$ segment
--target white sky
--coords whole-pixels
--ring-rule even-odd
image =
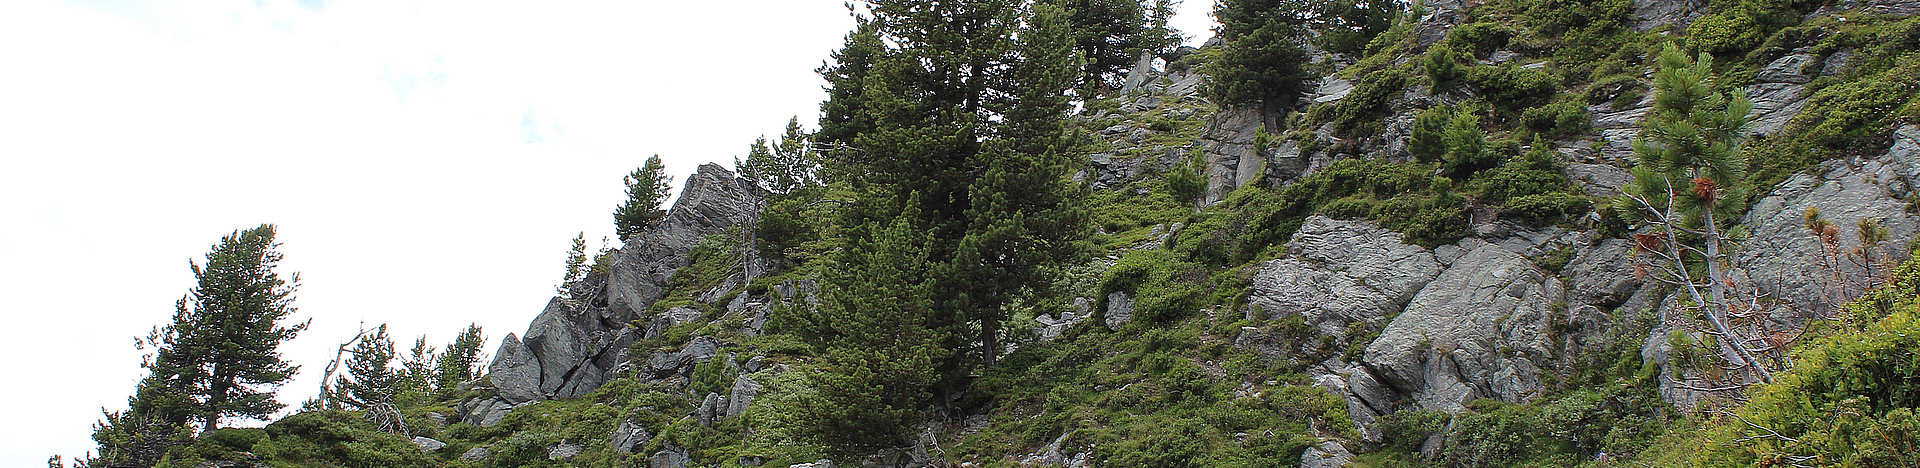
[[[302,371],[277,398],[290,406],[310,397],[333,347],[360,323],[388,323],[402,349],[423,333],[437,347],[471,321],[485,327],[489,353],[504,334],[521,332],[550,297],[572,237],[583,231],[594,241],[611,234],[611,210],[625,197],[619,179],[653,153],[663,156],[678,185],[701,162],[729,164],[757,135],[778,133],[791,115],[811,126],[824,93],[815,70],[852,27],[842,0],[627,1],[317,0],[8,0],[0,4],[0,139],[0,312],[9,333],[0,346],[0,466],[39,466],[51,455],[79,456],[95,447],[89,436],[102,407],[121,410],[142,372],[132,338],[170,320],[173,303],[194,283],[187,261],[198,261],[223,234],[264,223],[279,225],[283,274],[301,273],[297,317],[313,327],[281,349]],[[1208,37],[1210,0],[1190,0],[1175,24],[1199,41]]]

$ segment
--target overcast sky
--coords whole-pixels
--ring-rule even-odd
[[[0,317],[6,318],[0,357],[0,466],[39,466],[51,454],[78,456],[95,447],[89,436],[102,407],[121,410],[143,372],[133,338],[171,319],[172,305],[194,283],[187,262],[198,261],[226,233],[268,222],[279,226],[283,274],[300,272],[297,320],[312,319],[312,328],[280,348],[302,371],[277,399],[292,406],[311,396],[332,349],[361,323],[388,323],[401,348],[423,334],[437,347],[470,322],[486,328],[489,354],[502,335],[521,332],[551,296],[571,239],[583,231],[594,244],[611,233],[611,210],[624,198],[620,178],[652,154],[662,155],[678,184],[701,162],[731,163],[757,135],[778,133],[790,116],[814,122],[824,83],[814,73],[852,25],[842,0],[629,1],[317,0],[7,0],[0,4],[0,139]],[[1210,0],[1189,0],[1176,24],[1198,41],[1208,37]]]

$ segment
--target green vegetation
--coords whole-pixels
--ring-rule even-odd
[[[623,242],[631,240],[642,232],[648,226],[666,216],[666,211],[659,208],[669,194],[672,177],[666,174],[663,162],[657,155],[648,158],[642,166],[622,179],[627,191],[627,200],[614,211],[615,232]]]

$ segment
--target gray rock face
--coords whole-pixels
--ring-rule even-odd
[[[1804,84],[1810,82],[1814,77],[1808,70],[1819,71],[1812,66],[1822,63],[1817,56],[1810,54],[1793,54],[1774,60],[1756,74],[1756,81],[1766,83],[1781,83]]]
[[[1834,310],[1839,305],[1831,293],[1837,285],[1824,279],[1832,274],[1822,266],[1821,243],[1804,227],[1803,217],[1808,208],[1819,208],[1826,219],[1841,230],[1842,248],[1853,248],[1858,240],[1857,223],[1862,220],[1876,220],[1889,231],[1890,242],[1879,250],[1879,258],[1895,261],[1903,258],[1898,240],[1913,238],[1920,221],[1906,210],[1907,206],[1888,185],[1912,184],[1904,177],[1917,169],[1898,161],[1908,158],[1894,153],[1911,149],[1897,144],[1895,150],[1877,159],[1851,162],[1836,160],[1823,164],[1824,176],[1801,174],[1792,177],[1754,205],[1744,220],[1750,234],[1738,258],[1747,275],[1759,289],[1787,302],[1792,309],[1817,316]],[[1861,267],[1842,260],[1839,270],[1849,278],[1863,278],[1866,273]],[[1775,317],[1799,324],[1807,317]],[[1920,136],[1920,132],[1904,129],[1907,138]],[[1857,294],[1860,289],[1856,287],[1848,294]]]
[[[1155,76],[1153,66],[1154,56],[1149,52],[1142,52],[1136,61],[1135,65],[1130,69],[1120,90],[1120,94],[1127,94],[1141,89],[1150,83]]]
[[[705,398],[696,411],[696,416],[698,423],[702,426],[710,425],[718,419],[716,418],[725,416],[728,406],[727,397],[719,395],[715,393],[709,393]]]
[[[836,465],[830,460],[823,459],[815,462],[809,463],[792,464],[789,468],[835,468]]]
[[[735,381],[727,398],[728,405],[725,409],[723,418],[730,418],[743,414],[758,396],[763,386],[748,376],[739,376]]]
[[[1621,195],[1619,188],[1632,181],[1632,175],[1630,170],[1607,164],[1566,163],[1564,169],[1569,178],[1579,185],[1584,193],[1589,196],[1600,197],[1611,197]]]
[[[411,441],[420,448],[423,453],[430,453],[435,452],[447,446],[447,444],[434,439],[420,436],[416,436]]]
[[[618,453],[632,453],[635,449],[644,447],[654,436],[642,426],[630,420],[624,420],[609,437],[612,450]]]
[[[1300,465],[1301,468],[1343,468],[1352,466],[1355,456],[1349,451],[1337,440],[1327,440],[1309,448],[1303,452]]]
[[[489,368],[491,379],[498,390],[501,397],[512,403],[521,403],[542,399],[544,395],[539,388],[541,373],[540,364],[534,354],[513,334],[509,333],[503,340]]]
[[[1920,0],[1868,0],[1864,3],[1868,6],[1864,9],[1872,14],[1896,16],[1911,16],[1920,13]]]
[[[690,177],[669,214],[616,252],[610,274],[606,278],[605,306],[554,298],[523,334],[504,340],[492,365],[492,378],[504,399],[515,404],[551,398],[571,398],[594,391],[627,360],[625,352],[642,331],[627,329],[651,303],[659,299],[672,272],[687,263],[686,254],[702,237],[723,232],[731,226],[743,225],[759,208],[764,192],[755,182],[736,176],[718,165],[706,164]],[[742,282],[750,281],[759,272],[751,271]]]
[[[1707,6],[1705,1],[1697,0],[1633,0],[1633,26],[1635,30],[1644,32],[1652,30],[1664,25],[1671,25],[1683,28],[1699,17]]]
[[[1432,254],[1421,248],[1399,242],[1400,235],[1363,220],[1343,221],[1314,215],[1306,220],[1289,243],[1288,256],[1265,263],[1253,279],[1249,313],[1258,313],[1269,319],[1297,315],[1326,335],[1337,337],[1336,346],[1344,347],[1354,325],[1375,328],[1385,325],[1386,317],[1402,309],[1420,290],[1441,273],[1441,266]]]
[[[582,446],[567,443],[563,440],[560,444],[550,447],[548,451],[548,458],[551,460],[568,460],[576,456],[583,450]]]
[[[673,308],[656,316],[649,322],[642,339],[652,339],[660,336],[673,327],[696,320],[702,317],[704,313],[696,309],[682,306]]]
[[[661,352],[656,354],[642,370],[654,377],[664,377],[690,370],[690,366],[709,360],[718,353],[719,343],[707,336],[697,336],[681,349],[670,353]]]
[[[1632,243],[1625,239],[1612,238],[1602,240],[1593,245],[1583,249],[1561,271],[1568,279],[1569,303],[1600,306],[1610,308],[1615,307],[1625,302],[1639,289],[1641,282],[1632,272]]]
[[[650,460],[649,468],[684,468],[689,464],[690,460],[689,456],[684,448],[669,444],[659,451],[653,454]]]
[[[1105,323],[1110,328],[1117,328],[1131,321],[1134,313],[1134,304],[1129,295],[1122,291],[1117,291],[1108,295],[1108,305],[1105,317]]]
[[[1554,303],[1564,300],[1565,291],[1559,280],[1545,275],[1523,257],[1489,244],[1466,253],[1424,288],[1367,349],[1364,365],[1385,384],[1413,397],[1423,409],[1459,412],[1466,402],[1482,397],[1520,403],[1538,395],[1542,388],[1539,378],[1541,363],[1552,357],[1553,347],[1549,337]]]
[[[1253,145],[1258,131],[1262,125],[1260,112],[1256,109],[1243,109],[1216,113],[1209,117],[1200,139],[1201,146],[1206,157],[1207,171],[1202,175],[1208,177],[1208,191],[1202,203],[1210,204],[1218,202],[1233,190],[1259,176],[1262,161]]]
[[[484,447],[477,447],[477,446],[469,449],[460,456],[462,460],[474,461],[483,460],[489,456],[489,451]]]
[[[510,412],[514,405],[503,398],[474,400],[464,404],[461,421],[485,427],[491,427],[500,423]]]
[[[1784,83],[1756,83],[1747,89],[1748,96],[1755,106],[1749,115],[1753,119],[1747,130],[1748,135],[1769,135],[1778,133],[1785,128],[1788,123],[1804,109],[1806,102],[1804,94],[1805,86],[1800,84]]]

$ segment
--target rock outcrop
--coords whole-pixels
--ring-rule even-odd
[[[1549,335],[1555,304],[1565,300],[1565,288],[1558,279],[1546,275],[1525,258],[1492,245],[1484,245],[1465,254],[1424,288],[1366,350],[1363,365],[1383,383],[1412,398],[1422,409],[1459,412],[1466,403],[1480,397],[1522,403],[1540,394],[1540,370],[1555,353]]]
[[[1307,218],[1289,243],[1286,257],[1266,262],[1254,277],[1248,311],[1249,318],[1280,319],[1297,316],[1323,336],[1333,337],[1332,346],[1343,350],[1359,332],[1378,330],[1392,314],[1398,313],[1426,284],[1442,272],[1433,254],[1420,247],[1400,243],[1400,235],[1363,220],[1345,221],[1318,216]],[[1242,340],[1241,344],[1271,356],[1300,354],[1313,355],[1315,350],[1264,349],[1261,340]],[[1318,339],[1301,345],[1319,347]]]
[[[759,211],[764,192],[758,185],[714,164],[706,164],[690,177],[668,215],[614,253],[610,274],[594,285],[569,285],[591,292],[585,296],[604,298],[604,303],[553,298],[523,335],[504,338],[490,369],[501,400],[510,405],[551,398],[571,398],[591,392],[605,382],[613,372],[630,359],[624,353],[642,333],[647,339],[687,319],[684,313],[653,317],[643,332],[628,325],[663,295],[672,272],[687,264],[687,253],[703,237],[724,232],[730,227],[744,225]],[[657,356],[652,364],[662,363]]]

